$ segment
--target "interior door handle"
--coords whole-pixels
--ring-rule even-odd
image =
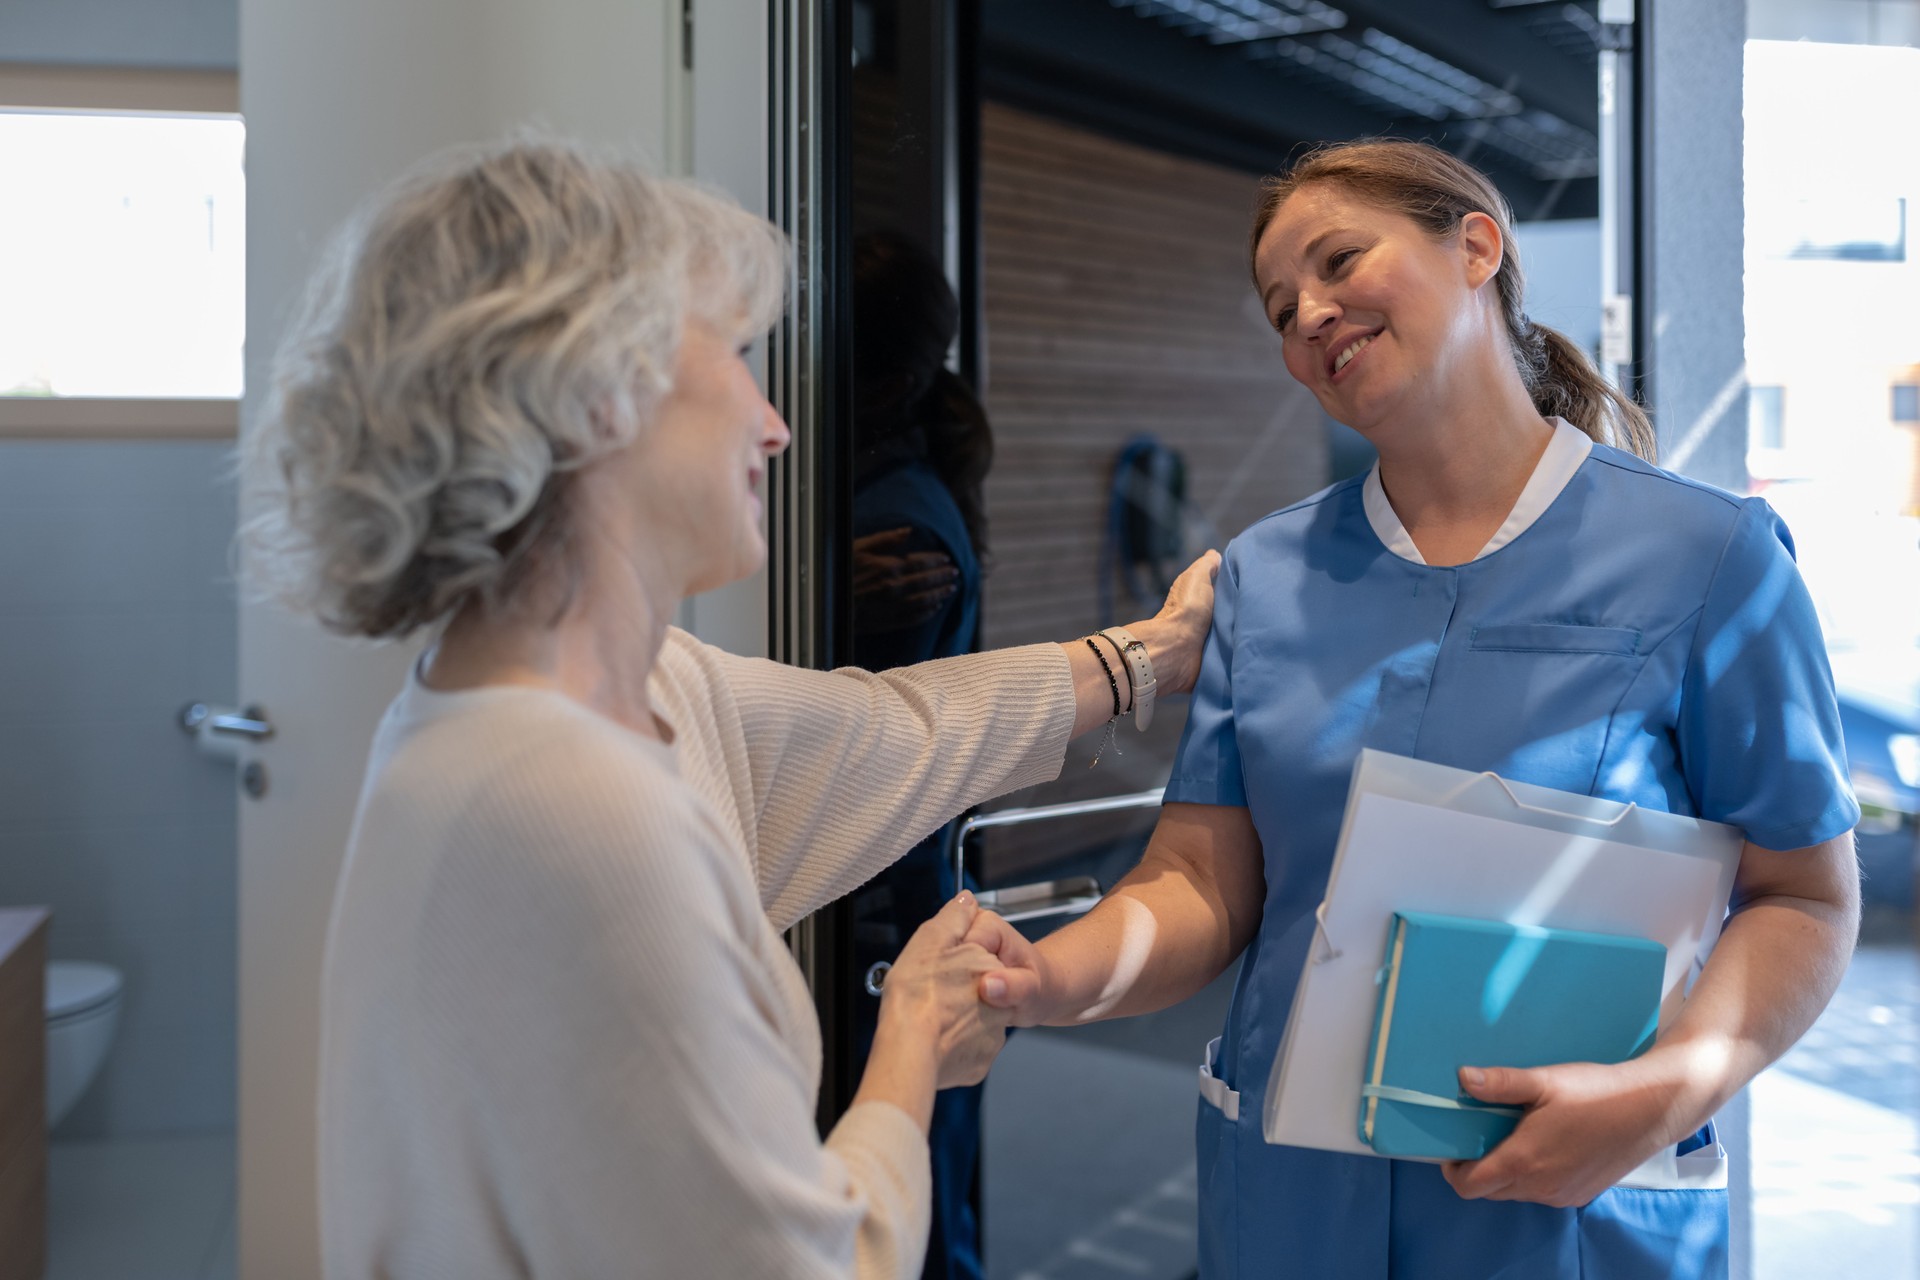
[[[266,766],[258,759],[241,761],[244,746],[272,739],[276,730],[263,709],[255,703],[238,710],[196,702],[183,707],[177,718],[180,729],[193,738],[200,753],[240,764],[240,783],[246,794],[256,800],[263,798],[269,789]]]
[[[198,735],[204,732],[233,735],[254,740],[263,740],[273,737],[274,729],[263,709],[257,705],[250,705],[239,711],[196,702],[184,707],[179,716],[180,725],[184,731]]]
[[[1162,803],[1164,788],[1128,794],[972,815],[962,822],[955,836],[953,856],[955,884],[965,885],[965,843],[975,831],[998,827],[1009,827],[1127,809],[1157,807]],[[1042,881],[980,892],[975,896],[982,907],[992,910],[1011,922],[1090,910],[1103,895],[1094,877],[1082,876],[1058,880]]]

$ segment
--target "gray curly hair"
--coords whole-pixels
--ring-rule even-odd
[[[562,141],[520,141],[438,154],[378,196],[336,236],[276,357],[267,401],[250,440],[254,477],[270,476],[242,540],[249,576],[269,593],[342,633],[388,639],[442,622],[472,601],[496,610],[571,599],[567,489],[579,469],[634,439],[669,390],[685,323],[698,318],[743,343],[769,329],[783,305],[788,257],[782,233],[722,195]]]

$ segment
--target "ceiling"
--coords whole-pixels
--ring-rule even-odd
[[[1301,144],[1381,134],[1437,143],[1481,168],[1501,186],[1521,220],[1593,216],[1597,208],[1597,52],[1604,34],[1591,1],[1533,0],[982,0],[981,79],[987,97],[1070,120],[1146,145],[1257,172],[1279,169]]]

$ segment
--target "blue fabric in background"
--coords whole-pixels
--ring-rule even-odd
[[[855,666],[875,671],[973,652],[977,632],[981,591],[981,567],[957,503],[929,462],[914,458],[864,481],[857,491],[853,534],[857,538],[900,528],[913,530],[908,541],[888,554],[943,551],[958,570],[958,592],[937,612],[917,625],[883,631],[863,629],[856,610],[853,652]]]

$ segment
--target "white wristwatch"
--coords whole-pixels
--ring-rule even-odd
[[[1156,681],[1152,662],[1144,643],[1123,627],[1111,627],[1100,633],[1114,643],[1127,665],[1133,692],[1133,713],[1136,730],[1145,731],[1150,724],[1155,703]]]

